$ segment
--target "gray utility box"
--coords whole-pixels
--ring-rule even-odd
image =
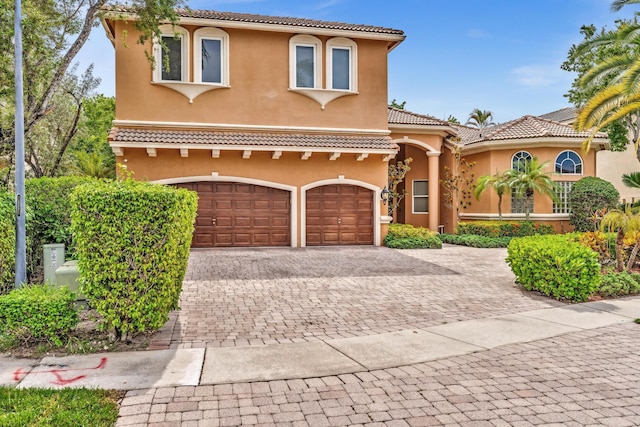
[[[56,277],[55,277],[57,268],[61,266],[65,263],[65,244],[46,244],[43,246],[44,258],[44,282],[52,285],[56,283]]]
[[[67,287],[76,294],[76,300],[86,300],[86,296],[81,293],[79,282],[79,273],[77,265],[77,260],[69,260],[55,270],[55,285],[60,287],[65,286]]]

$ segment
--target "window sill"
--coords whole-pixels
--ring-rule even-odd
[[[193,100],[203,93],[213,90],[220,89],[227,89],[231,86],[221,84],[209,83],[187,82],[154,81],[150,82],[154,85],[164,86],[177,92],[189,99],[189,103],[193,103]]]
[[[322,109],[324,110],[326,105],[338,98],[349,95],[356,95],[359,93],[354,91],[339,90],[323,89],[301,88],[289,88],[289,91],[301,94],[308,97],[312,99],[320,104]]]

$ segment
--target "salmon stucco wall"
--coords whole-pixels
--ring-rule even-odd
[[[190,103],[185,96],[166,87],[152,84],[152,69],[143,52],[144,47],[135,43],[138,35],[130,22],[116,21],[115,26],[117,120],[263,125],[268,126],[289,126],[387,130],[387,43],[383,41],[356,39],[358,64],[358,93],[341,97],[327,104],[324,111],[316,101],[289,90],[289,40],[296,33],[282,33],[218,27],[229,34],[229,88],[222,88],[203,93]],[[194,26],[184,26],[193,36]],[[323,43],[323,56],[326,37],[319,37]],[[193,55],[188,56],[193,71]],[[324,60],[322,74],[326,73]]]

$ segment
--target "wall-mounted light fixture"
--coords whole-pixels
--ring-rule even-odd
[[[389,196],[390,192],[388,191],[386,185],[381,192],[381,198],[384,204],[386,205],[389,199]]]

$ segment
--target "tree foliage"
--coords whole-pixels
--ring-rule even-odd
[[[388,170],[389,192],[389,204],[388,206],[389,214],[395,218],[395,214],[402,201],[406,195],[407,191],[404,188],[400,193],[399,188],[400,184],[404,181],[406,174],[411,170],[410,163],[414,160],[410,157],[404,160],[398,161],[394,164],[389,163]]]
[[[514,170],[510,170],[502,173],[497,172],[493,175],[486,175],[479,177],[477,185],[474,190],[474,195],[478,201],[482,193],[488,188],[492,188],[498,196],[498,209],[499,219],[502,220],[502,202],[504,194],[510,194],[512,190],[510,183]]]
[[[599,212],[613,208],[618,204],[620,196],[618,190],[609,182],[597,177],[584,177],[574,183],[568,197],[568,202],[571,213],[570,216],[570,224],[574,226],[575,230],[579,232],[595,231],[598,227],[598,222],[600,218]]]
[[[99,18],[112,3],[108,0],[68,0],[62,1],[40,0],[22,0],[23,62],[24,66],[25,160],[34,176],[53,176],[59,174],[65,162],[72,163],[68,150],[77,131],[84,101],[97,86],[98,80],[92,76],[92,66],[80,73],[74,66],[75,58],[88,39],[91,30],[98,25]],[[13,11],[13,0],[0,0],[0,48],[3,54],[0,58],[0,158],[7,164],[13,164],[15,134],[14,117],[14,48],[11,41],[14,34]],[[143,43],[159,33],[158,22],[163,21],[177,22],[177,16],[174,9],[185,4],[183,0],[130,0],[118,3],[140,18],[133,24],[141,33],[139,42]],[[5,184],[9,181],[11,169],[6,167],[0,180]]]
[[[451,150],[453,157],[452,167],[444,166],[444,175],[440,182],[445,191],[443,193],[445,204],[455,210],[456,214],[456,219],[460,221],[461,211],[467,209],[471,204],[472,197],[476,186],[474,176],[472,170],[476,163],[468,161],[463,157],[460,146],[456,144],[459,140],[452,140],[453,144]]]
[[[544,172],[549,162],[540,163],[535,156],[533,159],[524,161],[523,165],[517,169],[513,169],[509,180],[509,184],[516,197],[525,197],[526,201],[526,220],[529,221],[530,209],[532,202],[533,194],[536,192],[551,198],[557,203],[558,197],[559,189],[557,184],[550,178],[550,173]]]
[[[397,102],[395,98],[391,101],[389,107],[398,109],[403,110],[404,110],[406,105],[406,101],[398,102]]]
[[[497,124],[493,122],[493,113],[488,110],[482,110],[479,108],[475,108],[469,115],[467,122],[465,124],[479,129],[483,129],[487,127]]]

